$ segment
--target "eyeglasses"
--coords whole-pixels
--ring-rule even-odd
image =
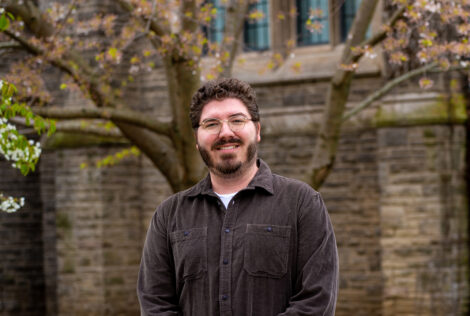
[[[237,115],[229,118],[230,119],[223,120],[215,118],[210,118],[205,120],[201,123],[199,125],[203,130],[211,134],[219,134],[224,122],[228,122],[227,123],[232,132],[237,132],[243,129],[246,123],[253,120],[241,115]]]

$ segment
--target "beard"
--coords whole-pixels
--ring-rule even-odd
[[[256,141],[253,141],[248,144],[246,153],[245,160],[235,160],[236,156],[235,154],[225,154],[220,156],[220,162],[215,162],[213,158],[210,154],[208,150],[199,145],[198,148],[201,156],[204,162],[209,169],[211,171],[219,175],[232,176],[236,175],[240,173],[253,163],[257,155],[257,146]],[[227,143],[236,143],[240,145],[240,147],[243,143],[240,139],[234,138],[228,139],[222,139],[218,141],[211,146],[211,150],[216,150],[217,146],[221,146]]]

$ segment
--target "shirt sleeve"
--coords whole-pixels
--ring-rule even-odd
[[[161,204],[153,216],[147,232],[146,240],[144,244],[137,285],[137,290],[142,316],[151,316],[155,315],[162,316],[179,315],[178,299],[176,294],[173,259],[171,253],[171,248],[168,241],[166,227],[163,222],[162,215],[163,208]]]
[[[339,271],[337,248],[333,228],[324,203],[319,193],[315,192],[310,188],[309,192],[299,205],[300,209],[298,223],[298,238],[297,261],[295,285],[288,307],[285,312],[279,315],[288,316],[300,315],[333,316],[335,313],[335,309],[337,296]]]

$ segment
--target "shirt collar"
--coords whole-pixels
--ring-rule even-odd
[[[273,187],[272,173],[268,165],[261,159],[257,159],[258,170],[253,178],[245,189],[252,189],[259,188],[263,189],[270,194],[274,194]],[[214,195],[209,173],[207,176],[194,186],[188,190],[187,196],[193,197],[199,195]]]

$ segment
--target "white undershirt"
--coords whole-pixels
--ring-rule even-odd
[[[231,200],[238,192],[226,194],[219,194],[216,192],[215,192],[219,197],[224,204],[227,210],[228,206],[228,205]]]

